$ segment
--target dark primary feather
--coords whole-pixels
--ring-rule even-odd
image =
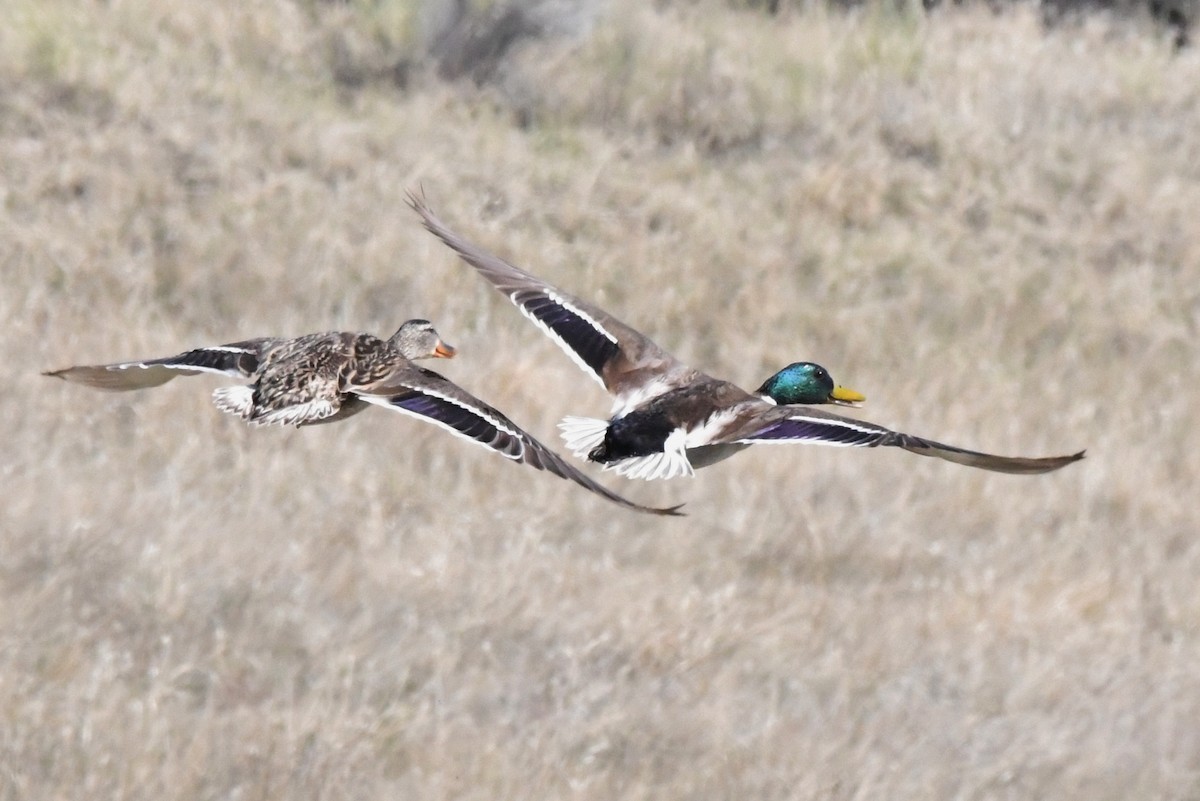
[[[968,450],[896,432],[890,440],[878,444],[900,447],[917,455],[934,457],[971,467],[1012,474],[1038,474],[1054,471],[1084,458],[1085,451],[1059,457],[1005,457]]]

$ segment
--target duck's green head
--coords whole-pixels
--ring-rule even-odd
[[[865,396],[857,392],[836,384],[825,368],[810,362],[798,362],[789,365],[767,379],[757,391],[757,394],[766,395],[779,404],[825,404],[854,405],[865,400]]]

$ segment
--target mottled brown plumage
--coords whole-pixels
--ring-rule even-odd
[[[254,425],[290,424],[304,425],[343,419],[363,408],[346,387],[379,380],[398,366],[417,359],[453,357],[455,349],[444,343],[428,320],[407,320],[387,341],[366,333],[324,332],[289,338],[263,337],[223,345],[198,348],[170,357],[88,366],[76,366],[44,374],[108,391],[124,391],[158,386],[178,376],[205,372],[252,380],[250,386],[228,387],[214,391],[214,402],[221,410],[238,415]]]
[[[434,342],[415,344],[406,348],[399,340],[403,328],[387,341],[366,333],[334,332],[312,334],[273,343],[260,354],[260,364],[251,387],[228,387],[213,393],[218,407],[242,417],[253,424],[285,424],[304,425],[341,420],[365,408],[353,388],[383,380],[413,359],[453,355],[433,333]]]
[[[72,367],[44,374],[106,390],[134,390],[160,385],[178,375],[211,372],[250,380],[251,384],[218,388],[213,394],[216,406],[255,425],[310,425],[340,421],[374,404],[429,422],[519,463],[563,477],[623,507],[652,514],[677,515],[679,507],[657,508],[634,504],[584,475],[503,415],[439,374],[413,364],[414,359],[454,356],[455,350],[443,342],[427,320],[409,320],[387,341],[365,333],[333,332],[311,334],[289,339],[263,338],[192,350],[172,357],[101,365]]]

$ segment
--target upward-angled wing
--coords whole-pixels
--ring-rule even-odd
[[[1001,456],[968,450],[894,431],[872,423],[844,417],[824,411],[793,406],[782,406],[771,410],[758,430],[742,434],[732,441],[747,444],[805,442],[830,445],[875,447],[884,446],[899,447],[919,455],[933,457],[981,469],[1014,474],[1037,474],[1056,470],[1083,458],[1083,451],[1071,455],[1041,458]]]
[[[658,515],[679,515],[678,506],[667,508],[652,508],[633,503],[592,480],[569,464],[494,408],[484,403],[439,374],[423,368],[413,366],[397,372],[385,380],[369,386],[349,389],[361,400],[425,420],[498,453],[519,464],[525,464],[569,480],[623,507]]]
[[[74,366],[59,370],[46,372],[42,374],[104,390],[117,391],[141,389],[159,386],[177,376],[192,375],[202,372],[222,374],[237,378],[250,378],[258,368],[260,358],[265,349],[276,340],[269,338],[260,338],[224,345],[198,348],[170,357],[122,362],[104,365]]]
[[[579,367],[599,381],[609,392],[618,397],[664,391],[689,381],[695,372],[642,334],[604,311],[530,274],[493,254],[450,229],[437,218],[421,196],[409,192],[408,202],[422,218],[425,227],[439,238],[515,304],[518,308],[565,351]]]

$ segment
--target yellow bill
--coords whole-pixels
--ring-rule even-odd
[[[853,390],[836,384],[829,397],[830,402],[835,404],[852,406],[857,405],[866,400],[865,395]]]

